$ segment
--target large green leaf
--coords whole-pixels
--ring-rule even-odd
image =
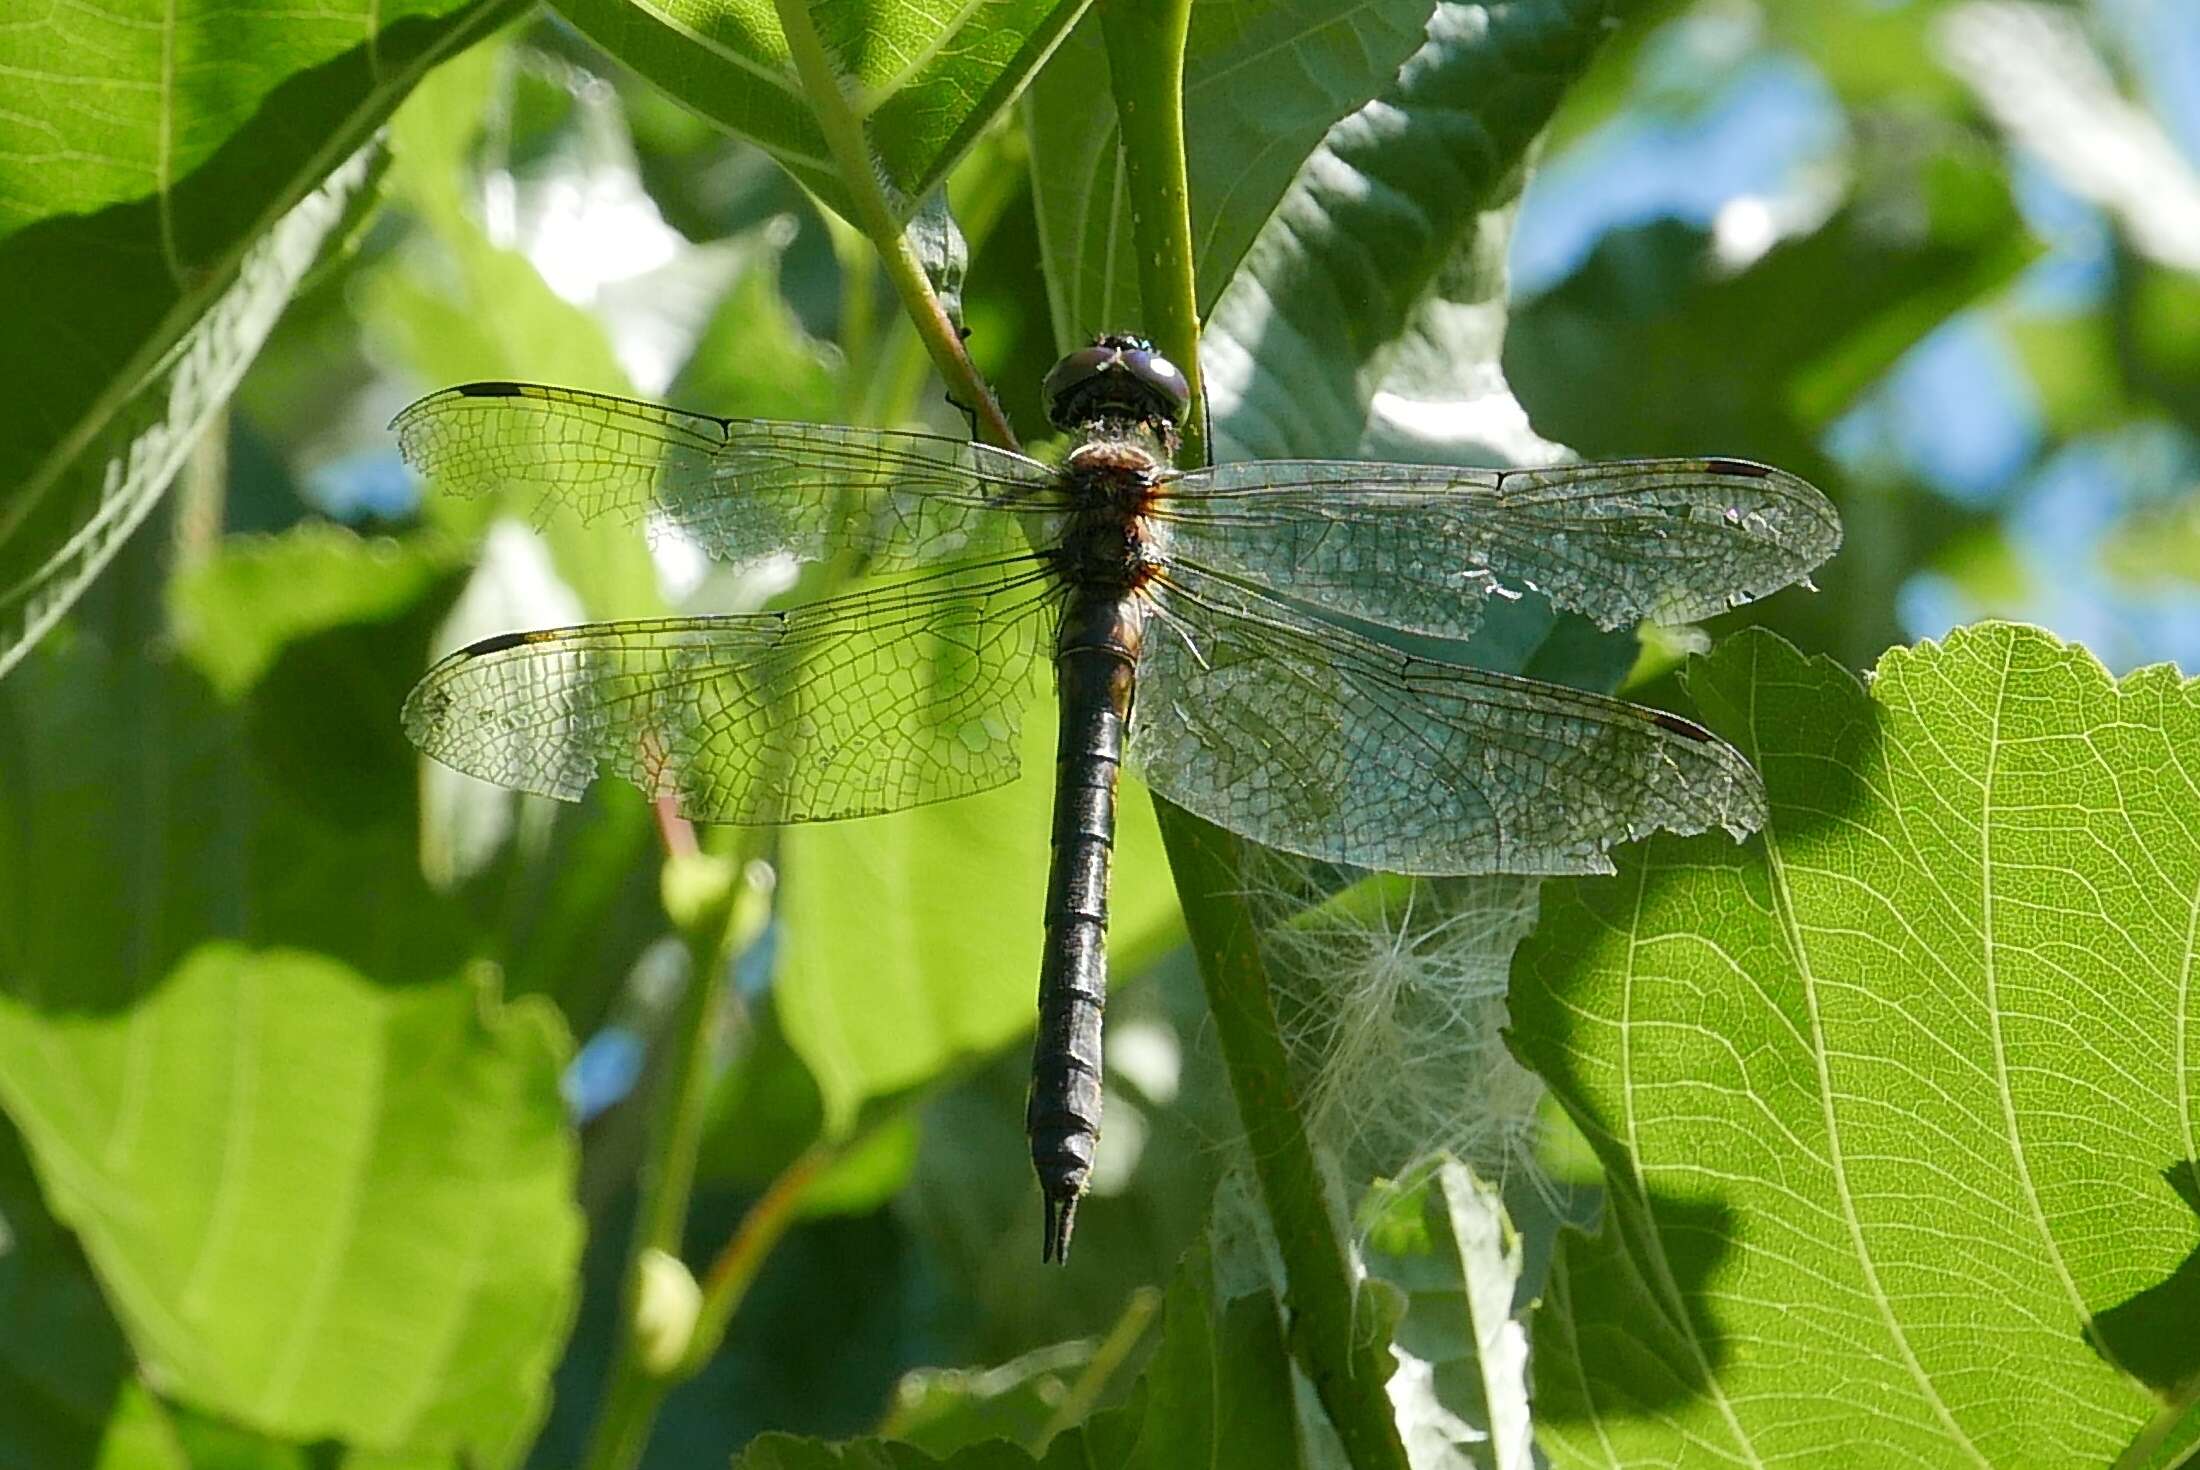
[[[550,1007],[493,1000],[463,911],[421,883],[410,820],[413,761],[390,717],[426,636],[422,608],[397,622],[327,630],[286,647],[243,708],[231,712],[185,670],[155,657],[148,558],[133,555],[110,617],[78,620],[0,691],[0,1103],[22,1130],[54,1214],[77,1233],[140,1362],[180,1399],[268,1434],[510,1463],[537,1419],[569,1309],[579,1230],[570,1201],[575,1156],[555,1083],[566,1045]]]
[[[1300,170],[1214,306],[1201,353],[1216,422],[1217,458],[1394,452],[1464,463],[1547,458],[1507,391],[1496,363],[1505,332],[1505,258],[1512,218],[1534,142],[1630,0],[1581,5],[1549,0],[1513,0],[1500,4],[1443,3],[1429,21],[1423,43],[1372,102],[1335,125]]]
[[[1281,198],[1294,173],[1330,126],[1380,91],[1419,41],[1429,0],[1383,0],[1380,4],[1343,8],[1313,0],[1285,4],[1193,7],[1184,63],[1187,167],[1200,307],[1210,306]],[[1143,326],[1129,200],[1120,171],[1118,123],[1107,80],[1109,63],[1096,16],[1078,30],[1032,90],[1026,121],[1032,142],[1034,192],[1058,347],[1074,346],[1102,331],[1136,330]]]
[[[0,72],[10,77],[8,106],[0,111],[0,280],[7,282],[0,373],[11,385],[11,432],[0,444],[0,672],[56,621],[154,504],[206,423],[221,407],[304,274],[362,213],[376,158],[361,146],[423,71],[513,11],[509,0],[343,5],[316,12],[256,2],[117,9],[50,7],[0,28]]]
[[[337,1436],[384,1448],[469,1446],[508,1459],[531,1427],[566,1309],[562,1299],[578,1236],[566,1202],[572,1160],[555,1094],[560,1048],[543,1009],[494,1013],[468,984],[387,988],[348,966],[308,951],[210,942],[194,949],[124,1016],[58,1041],[44,1016],[10,1007],[0,1029],[8,1080],[0,1091],[35,1143],[55,1207],[80,1230],[144,1356],[180,1395],[285,1437]]]
[[[844,102],[895,222],[906,222],[984,127],[1007,106],[1062,38],[1089,0],[1013,0],[976,6],[897,0],[884,4],[837,0],[808,7]],[[763,148],[834,209],[850,219],[857,213],[771,5],[752,0],[560,0],[559,12],[604,49],[697,112]]]
[[[1602,1234],[1566,1240],[1534,1324],[1540,1442],[1559,1464],[1858,1463],[2069,1465],[2110,1460],[2153,1408],[2142,1382],[2166,1389],[2200,1369],[2200,1193],[2190,1184],[2197,1077],[2179,1042],[2193,1028],[2200,939],[2199,686],[2160,666],[2114,682],[2088,653],[2022,626],[1984,625],[1884,658],[1870,686],[1761,632],[1730,639],[1690,680],[1701,709],[1765,774],[1773,818],[1750,845],[1660,837],[1624,856],[1616,879],[1546,884],[1543,924],[1515,964],[1513,1037],[1599,1151],[1611,1191]]]

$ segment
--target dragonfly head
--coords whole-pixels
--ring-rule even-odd
[[[1171,435],[1187,418],[1191,390],[1183,372],[1142,337],[1109,333],[1096,338],[1093,345],[1065,356],[1049,373],[1042,387],[1051,423],[1067,433],[1104,418],[1131,418],[1167,431]]]

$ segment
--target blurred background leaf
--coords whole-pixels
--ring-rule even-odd
[[[156,563],[136,552],[99,588],[98,605],[0,686],[14,778],[0,797],[5,944],[0,954],[0,1096],[24,1133],[46,1200],[80,1240],[146,1372],[179,1398],[279,1438],[341,1438],[378,1449],[514,1459],[530,1439],[565,1322],[580,1236],[571,1198],[574,1159],[555,1085],[567,1044],[548,1006],[498,1001],[473,962],[481,944],[459,907],[426,889],[414,860],[411,754],[383,716],[424,646],[418,615],[339,626],[291,644],[241,707],[225,710],[192,672],[158,649]]]
[[[0,672],[51,626],[141,522],[245,372],[271,326],[309,269],[341,248],[364,215],[377,157],[369,136],[427,70],[518,10],[509,0],[433,1],[302,13],[289,7],[180,5],[151,22],[103,10],[49,10],[5,28],[0,63],[14,80],[11,105],[0,118],[0,278],[10,282],[9,331],[0,334],[0,368],[15,385],[14,432],[0,446]]]

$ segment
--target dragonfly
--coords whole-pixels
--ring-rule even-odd
[[[1256,843],[1340,865],[1412,875],[1609,873],[1609,847],[1656,830],[1748,834],[1767,820],[1765,791],[1745,756],[1695,722],[1629,702],[1403,650],[1391,639],[1466,640],[1492,600],[1536,593],[1603,626],[1695,620],[1801,581],[1840,545],[1840,521],[1825,497],[1797,476],[1736,458],[1650,459],[1511,470],[1300,459],[1174,466],[1190,396],[1184,373],[1143,338],[1110,333],[1061,359],[1042,384],[1050,421],[1071,443],[1057,463],[953,436],[707,415],[561,387],[480,381],[423,397],[392,421],[404,458],[447,491],[480,495],[518,487],[594,519],[676,528],[725,562],[845,558],[864,575],[852,590],[783,611],[606,622],[488,637],[437,662],[407,698],[402,724],[421,751],[458,770],[516,790],[575,801],[599,774],[617,773],[701,823],[774,824],[856,818],[984,792],[1019,775],[1020,714],[1052,674],[1059,724],[1036,1041],[1025,1125],[1043,1198],[1042,1260],[1064,1262],[1099,1142],[1109,885],[1119,773],[1127,767],[1167,801]]]

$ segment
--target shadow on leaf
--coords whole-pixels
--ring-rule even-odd
[[[2098,1353],[2160,1393],[2171,1392],[2200,1374],[2200,1337],[2193,1325],[2200,1322],[2200,1247],[2195,1247],[2167,1278],[2096,1316],[2085,1337]],[[2179,1160],[2160,1171],[2165,1182],[2200,1218],[2200,1167],[2190,1160]]]

